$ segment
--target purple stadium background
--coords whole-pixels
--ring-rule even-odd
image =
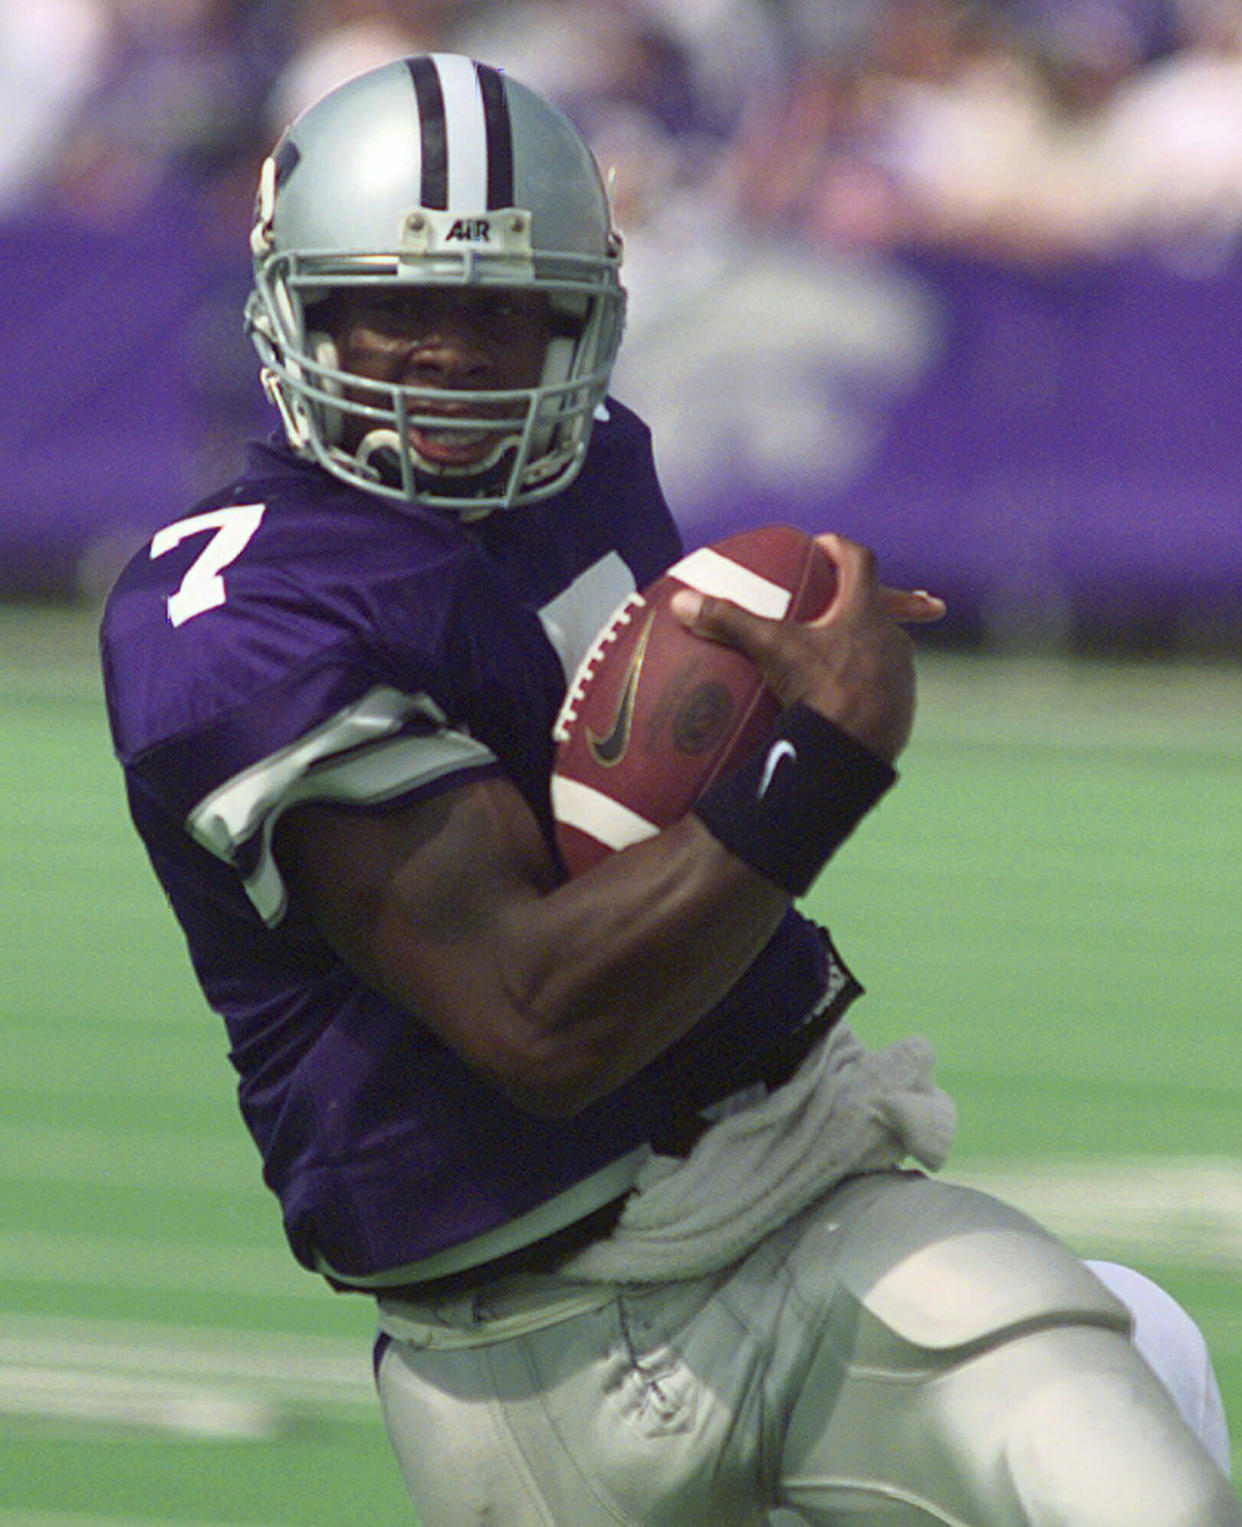
[[[855,399],[878,443],[865,464],[831,493],[737,477],[678,507],[689,541],[698,542],[767,519],[841,530],[876,547],[889,581],[915,581],[947,594],[961,625],[1048,627],[1084,622],[1198,638],[1238,631],[1242,563],[1242,259],[1191,276],[1149,259],[1031,272],[922,256],[902,262],[903,278],[916,282],[939,315],[935,350],[914,380]],[[196,209],[166,204],[160,219],[103,231],[45,218],[0,225],[0,262],[11,297],[0,343],[5,385],[0,400],[0,592],[11,595],[94,593],[124,555],[232,468],[231,440],[269,427],[238,317],[245,287],[233,247],[221,254],[209,237],[185,238]]]

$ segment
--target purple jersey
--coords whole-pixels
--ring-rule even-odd
[[[555,499],[473,522],[392,504],[333,480],[283,447],[252,446],[245,476],[155,537],[122,574],[105,610],[102,639],[109,714],[135,823],[186,936],[198,981],[227,1026],[242,1108],[298,1260],[344,1282],[382,1279],[510,1223],[583,1184],[595,1185],[577,1207],[590,1211],[616,1192],[686,1099],[717,1100],[755,1077],[756,1057],[793,1031],[824,991],[832,966],[819,932],[792,913],[732,995],[689,1035],[614,1094],[569,1121],[530,1117],[476,1076],[430,1031],[369,988],[337,957],[284,886],[271,846],[280,812],[307,800],[378,810],[500,770],[517,784],[550,839],[551,730],[569,675],[614,607],[677,559],[681,547],[654,473],[646,426],[613,402],[576,483]]]

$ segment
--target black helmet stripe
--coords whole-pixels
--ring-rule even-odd
[[[488,164],[487,209],[512,207],[514,200],[514,177],[512,133],[503,77],[495,68],[480,64],[476,66],[483,104]]]
[[[421,131],[422,158],[420,204],[431,209],[446,210],[448,206],[448,152],[447,127],[443,94],[438,71],[432,57],[418,56],[406,60],[415,88]]]
[[[513,206],[514,199],[513,137],[504,79],[499,70],[479,63],[471,68],[466,60],[430,55],[406,59],[415,91],[420,127],[422,154],[420,205],[437,210],[448,210],[451,204],[469,212]]]

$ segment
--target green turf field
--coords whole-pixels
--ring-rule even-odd
[[[364,1301],[334,1297],[291,1263],[235,1114],[221,1030],[193,989],[178,935],[128,826],[98,697],[89,618],[0,610],[0,1527],[300,1527],[410,1523],[369,1389],[370,1314]],[[917,1029],[933,1038],[962,1115],[951,1175],[992,1185],[1034,1210],[1084,1252],[1126,1260],[1163,1280],[1195,1313],[1211,1341],[1236,1433],[1242,1433],[1242,828],[1242,678],[1219,669],[1026,663],[943,656],[925,662],[920,726],[898,791],[864,824],[812,898],[869,991],[854,1023],[875,1044]]]

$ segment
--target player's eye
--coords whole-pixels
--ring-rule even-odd
[[[357,317],[363,325],[383,333],[395,334],[413,332],[426,326],[427,318],[418,305],[399,295],[387,298],[377,298],[369,301],[358,309]]]

